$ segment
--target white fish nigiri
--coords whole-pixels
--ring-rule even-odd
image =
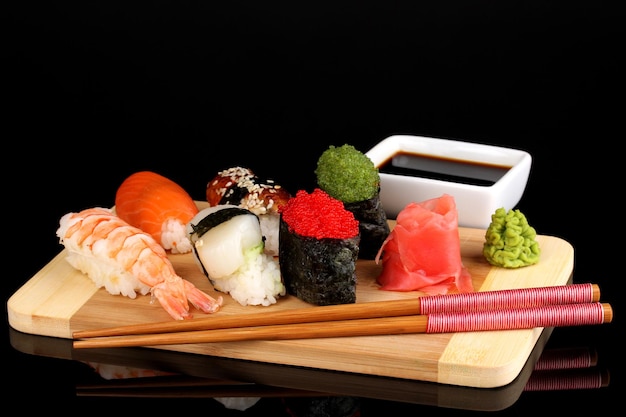
[[[255,214],[248,210],[234,205],[220,205],[202,209],[187,225],[187,231],[193,246],[194,258],[203,272],[209,279],[216,290],[229,294],[242,305],[269,305],[277,302],[277,297],[284,295],[286,291],[283,284],[278,263],[274,258],[264,252],[264,240],[259,219]]]

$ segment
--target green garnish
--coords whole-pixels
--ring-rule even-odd
[[[539,261],[540,255],[540,248],[536,238],[536,232],[534,228],[529,225],[525,216],[518,209],[506,211],[504,208],[500,208],[491,216],[492,221],[486,232],[483,253],[488,262],[493,265],[508,268],[517,268],[535,264]]]
[[[315,172],[318,186],[331,196],[345,203],[351,203],[368,200],[376,196],[379,190],[380,182],[379,171],[368,157],[353,146],[345,144],[339,147],[331,146],[323,152],[318,160]]]

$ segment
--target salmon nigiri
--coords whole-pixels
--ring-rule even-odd
[[[116,192],[115,203],[116,214],[125,221],[149,234],[166,249],[174,253],[189,253],[193,248],[186,232],[186,225],[199,211],[191,196],[177,183],[161,175],[151,171],[140,171],[131,175],[124,180]]]

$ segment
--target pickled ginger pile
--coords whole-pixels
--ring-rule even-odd
[[[376,258],[376,262],[382,261],[383,269],[377,280],[382,290],[397,291],[411,291],[418,290],[430,295],[444,294],[455,289],[461,292],[474,292],[470,272],[463,266],[460,250],[460,240],[458,228],[458,215],[454,198],[450,195],[445,194],[440,197],[431,199],[418,203],[409,203],[397,216],[397,223],[383,244]]]

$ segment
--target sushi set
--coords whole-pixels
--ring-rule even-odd
[[[529,359],[540,338],[549,328],[536,327],[528,329],[438,333],[434,334],[405,334],[317,338],[286,340],[266,340],[202,343],[169,344],[149,347],[157,350],[323,370],[481,388],[503,387],[516,379]],[[171,319],[170,315],[146,294],[131,298],[111,295],[103,288],[97,288],[87,276],[66,262],[67,249],[64,249],[11,296],[7,304],[9,324],[16,330],[27,334],[72,339],[75,332],[109,327],[164,322]],[[486,262],[482,252],[485,229],[459,227],[462,262],[470,273],[474,289],[484,291],[567,285],[571,283],[574,261],[574,248],[564,240],[553,236],[538,235],[537,240],[542,249],[542,261],[529,267],[512,269],[494,267]],[[315,309],[313,305],[291,295],[282,296],[272,305],[243,305],[227,294],[218,292],[200,269],[191,253],[168,254],[177,273],[209,296],[224,300],[218,312],[207,313],[192,308],[194,318],[243,315],[294,309]],[[382,291],[375,278],[381,273],[381,265],[370,259],[358,259],[356,269],[356,303],[416,299],[424,294],[418,291]],[[208,203],[196,202],[200,209],[206,208]],[[388,222],[393,229],[394,220]]]

